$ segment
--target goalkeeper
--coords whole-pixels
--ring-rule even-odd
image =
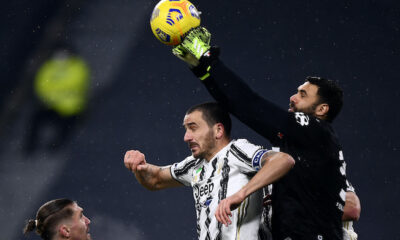
[[[343,93],[339,86],[333,81],[318,77],[307,77],[304,83],[298,87],[297,92],[290,98],[289,111],[280,108],[268,100],[260,96],[246,85],[243,80],[234,73],[219,60],[219,48],[210,46],[211,35],[204,27],[198,27],[189,32],[182,43],[173,49],[173,53],[188,64],[195,75],[201,80],[212,96],[241,121],[270,141],[272,145],[289,154],[295,159],[296,163],[293,169],[288,174],[272,185],[272,208],[271,229],[274,240],[293,239],[343,239],[342,221],[358,220],[360,212],[360,203],[345,175],[345,163],[341,146],[332,127],[331,123],[341,110]],[[239,204],[229,197],[221,202],[215,215],[218,221],[224,224],[229,223],[229,212]]]

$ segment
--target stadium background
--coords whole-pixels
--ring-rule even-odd
[[[92,221],[91,230],[93,239],[195,239],[195,217],[191,189],[187,188],[150,192],[141,187],[123,165],[123,155],[127,149],[140,149],[151,163],[165,165],[182,159],[190,153],[183,139],[184,131],[181,126],[184,113],[189,106],[212,99],[200,82],[194,78],[186,66],[172,55],[169,48],[158,42],[152,35],[149,25],[150,14],[156,1],[135,0],[59,1],[39,0],[2,1],[0,20],[0,82],[0,224],[2,231],[1,239],[23,239],[21,232],[25,219],[34,217],[35,212],[42,203],[53,198],[68,197],[79,201]],[[361,239],[400,239],[399,176],[399,126],[400,118],[398,109],[400,48],[400,2],[386,0],[330,1],[326,0],[286,1],[251,0],[247,1],[204,1],[192,1],[202,13],[202,24],[213,33],[213,43],[222,47],[222,59],[240,75],[257,91],[283,107],[287,107],[289,97],[307,75],[319,75],[339,80],[345,91],[345,103],[343,111],[334,124],[343,145],[348,175],[362,201],[361,220],[354,225]],[[42,150],[29,155],[23,154],[22,145],[32,110],[32,78],[38,63],[42,61],[49,43],[60,37],[69,42],[88,63],[91,69],[90,103],[86,115],[63,148],[52,152]],[[269,143],[234,118],[234,138],[244,137],[269,147]],[[39,239],[31,234],[27,239]]]

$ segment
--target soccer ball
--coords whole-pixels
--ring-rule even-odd
[[[181,43],[186,33],[190,30],[200,25],[200,13],[193,4],[186,0],[161,0],[155,7],[152,13],[150,21],[151,28],[153,33],[159,41],[167,45],[177,45]]]

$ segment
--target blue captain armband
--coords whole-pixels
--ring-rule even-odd
[[[263,149],[256,151],[254,158],[253,156],[252,164],[253,168],[257,170],[258,172],[262,167],[262,158],[264,154],[270,151],[270,150]]]

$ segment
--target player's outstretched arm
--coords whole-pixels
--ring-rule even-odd
[[[216,219],[221,223],[225,225],[231,224],[230,216],[232,216],[231,211],[237,208],[249,195],[258,190],[274,182],[283,176],[294,166],[295,162],[293,158],[289,155],[285,153],[269,151],[263,157],[263,166],[259,172],[240,190],[236,193],[220,202],[215,213]]]
[[[135,174],[137,180],[141,185],[150,190],[158,190],[167,188],[172,187],[182,186],[182,184],[175,180],[172,176],[170,172],[170,166],[162,167],[146,163],[145,155],[139,151],[131,150],[126,152],[124,160],[125,167]]]
[[[353,192],[348,191],[347,193],[346,191],[346,199],[343,211],[342,221],[358,221],[360,216],[361,210],[361,206],[360,201],[357,195]]]
[[[241,121],[260,134],[268,139],[275,138],[278,131],[285,133],[287,128],[286,124],[288,115],[286,110],[281,108],[254,92],[243,80],[227,67],[218,59],[219,51],[218,47],[210,47],[211,34],[202,26],[190,31],[181,44],[173,49],[173,54],[190,65],[193,72],[204,84],[211,95]],[[265,89],[266,92],[270,90]]]

